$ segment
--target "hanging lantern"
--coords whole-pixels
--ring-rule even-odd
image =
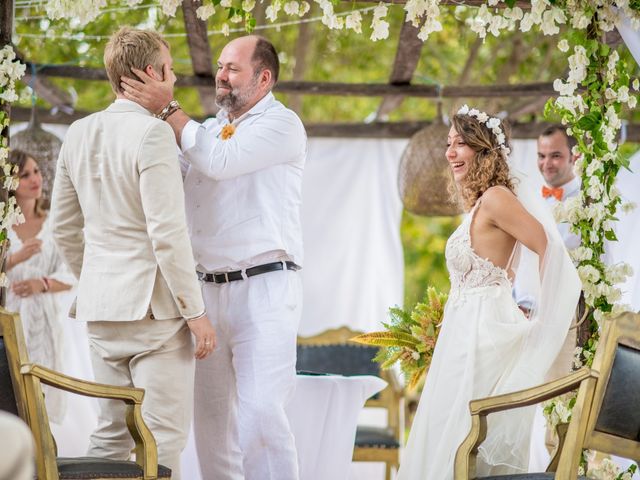
[[[58,156],[63,142],[55,135],[43,129],[40,124],[34,107],[31,114],[31,119],[26,129],[19,132],[11,136],[10,143],[12,149],[16,149],[23,150],[35,159],[41,171],[43,178],[43,184],[42,203],[44,208],[49,209]]]
[[[454,216],[462,213],[461,207],[452,197],[450,192],[454,182],[450,167],[446,157],[446,141],[450,128],[440,121],[436,120],[433,124],[415,133],[410,140],[404,152],[399,166],[398,179],[399,192],[405,209],[412,213],[425,216]]]

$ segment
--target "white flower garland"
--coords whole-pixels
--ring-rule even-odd
[[[11,46],[7,45],[0,49],[0,106],[18,100],[15,82],[23,76],[26,66],[17,61],[15,53]],[[0,136],[0,183],[5,190],[14,190],[18,187],[17,167],[8,163],[9,150],[6,138]],[[13,225],[24,222],[24,218],[17,204],[14,196],[9,196],[7,202],[0,202],[0,240],[6,239],[8,230]],[[0,111],[0,133],[9,125],[9,118],[4,111]],[[0,286],[4,287],[8,286],[8,279],[3,271],[0,275]]]
[[[565,0],[564,8],[558,5],[553,5],[547,0],[531,0],[531,9],[525,12],[518,6],[498,8],[498,3],[511,3],[498,0],[487,0],[472,18],[468,19],[469,28],[483,38],[489,33],[497,37],[502,31],[515,29],[518,25],[521,31],[526,32],[537,26],[544,35],[554,35],[560,32],[559,26],[567,24],[576,29],[586,29],[596,17],[599,27],[604,31],[612,31],[619,14],[625,15],[630,20],[631,26],[636,29],[640,28],[640,14],[629,5],[628,0],[600,0],[596,9],[589,0]],[[103,8],[116,0],[47,0],[46,9],[49,19],[74,18],[82,25],[95,19]],[[420,28],[418,36],[424,42],[432,32],[441,31],[440,12],[441,0],[407,0],[405,7],[407,21]],[[345,20],[334,11],[335,3],[330,0],[313,0],[323,12],[323,24],[330,29],[350,29],[361,34],[361,19],[356,15]],[[252,14],[256,0],[223,0],[217,4],[229,12],[229,23],[239,23],[245,20],[245,27],[250,31],[255,25]],[[276,21],[281,10],[287,15],[303,17],[311,8],[307,1],[289,0],[271,0],[266,10],[266,18],[272,22]],[[389,24],[386,18],[388,10],[382,1],[372,16],[370,39],[374,41],[389,38]],[[216,12],[214,0],[201,0],[196,14],[205,21]],[[165,15],[174,16],[181,0],[156,0]],[[142,0],[124,0],[127,5],[132,6],[140,4]],[[226,21],[223,26],[223,31],[228,32],[230,27]]]
[[[491,130],[496,139],[499,147],[506,159],[511,152],[510,148],[506,144],[506,137],[501,126],[501,120],[496,117],[491,117],[486,113],[474,108],[470,109],[465,103],[457,112],[458,115],[466,115],[474,118]]]

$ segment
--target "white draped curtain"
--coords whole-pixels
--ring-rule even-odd
[[[400,226],[402,207],[397,188],[397,168],[407,140],[310,138],[304,178],[302,212],[305,256],[303,272],[304,305],[299,334],[303,336],[313,335],[327,329],[348,326],[355,330],[370,331],[381,328],[380,322],[386,319],[389,306],[401,305],[403,300],[403,254],[400,236]]]

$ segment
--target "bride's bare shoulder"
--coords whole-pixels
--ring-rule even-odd
[[[527,212],[517,197],[510,189],[500,186],[493,186],[485,191],[482,197],[482,203],[486,217],[489,221],[498,225],[502,225],[521,222],[527,216]]]
[[[490,207],[504,207],[505,203],[510,203],[518,201],[516,195],[507,187],[500,185],[490,187],[483,193],[482,198],[482,203]]]

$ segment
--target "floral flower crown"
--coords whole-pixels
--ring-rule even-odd
[[[481,123],[485,124],[487,128],[492,131],[496,139],[500,149],[502,151],[506,159],[511,152],[510,148],[506,146],[506,137],[501,127],[501,120],[495,117],[491,117],[486,113],[474,108],[470,109],[465,103],[457,112],[458,115],[467,115],[473,117]]]

